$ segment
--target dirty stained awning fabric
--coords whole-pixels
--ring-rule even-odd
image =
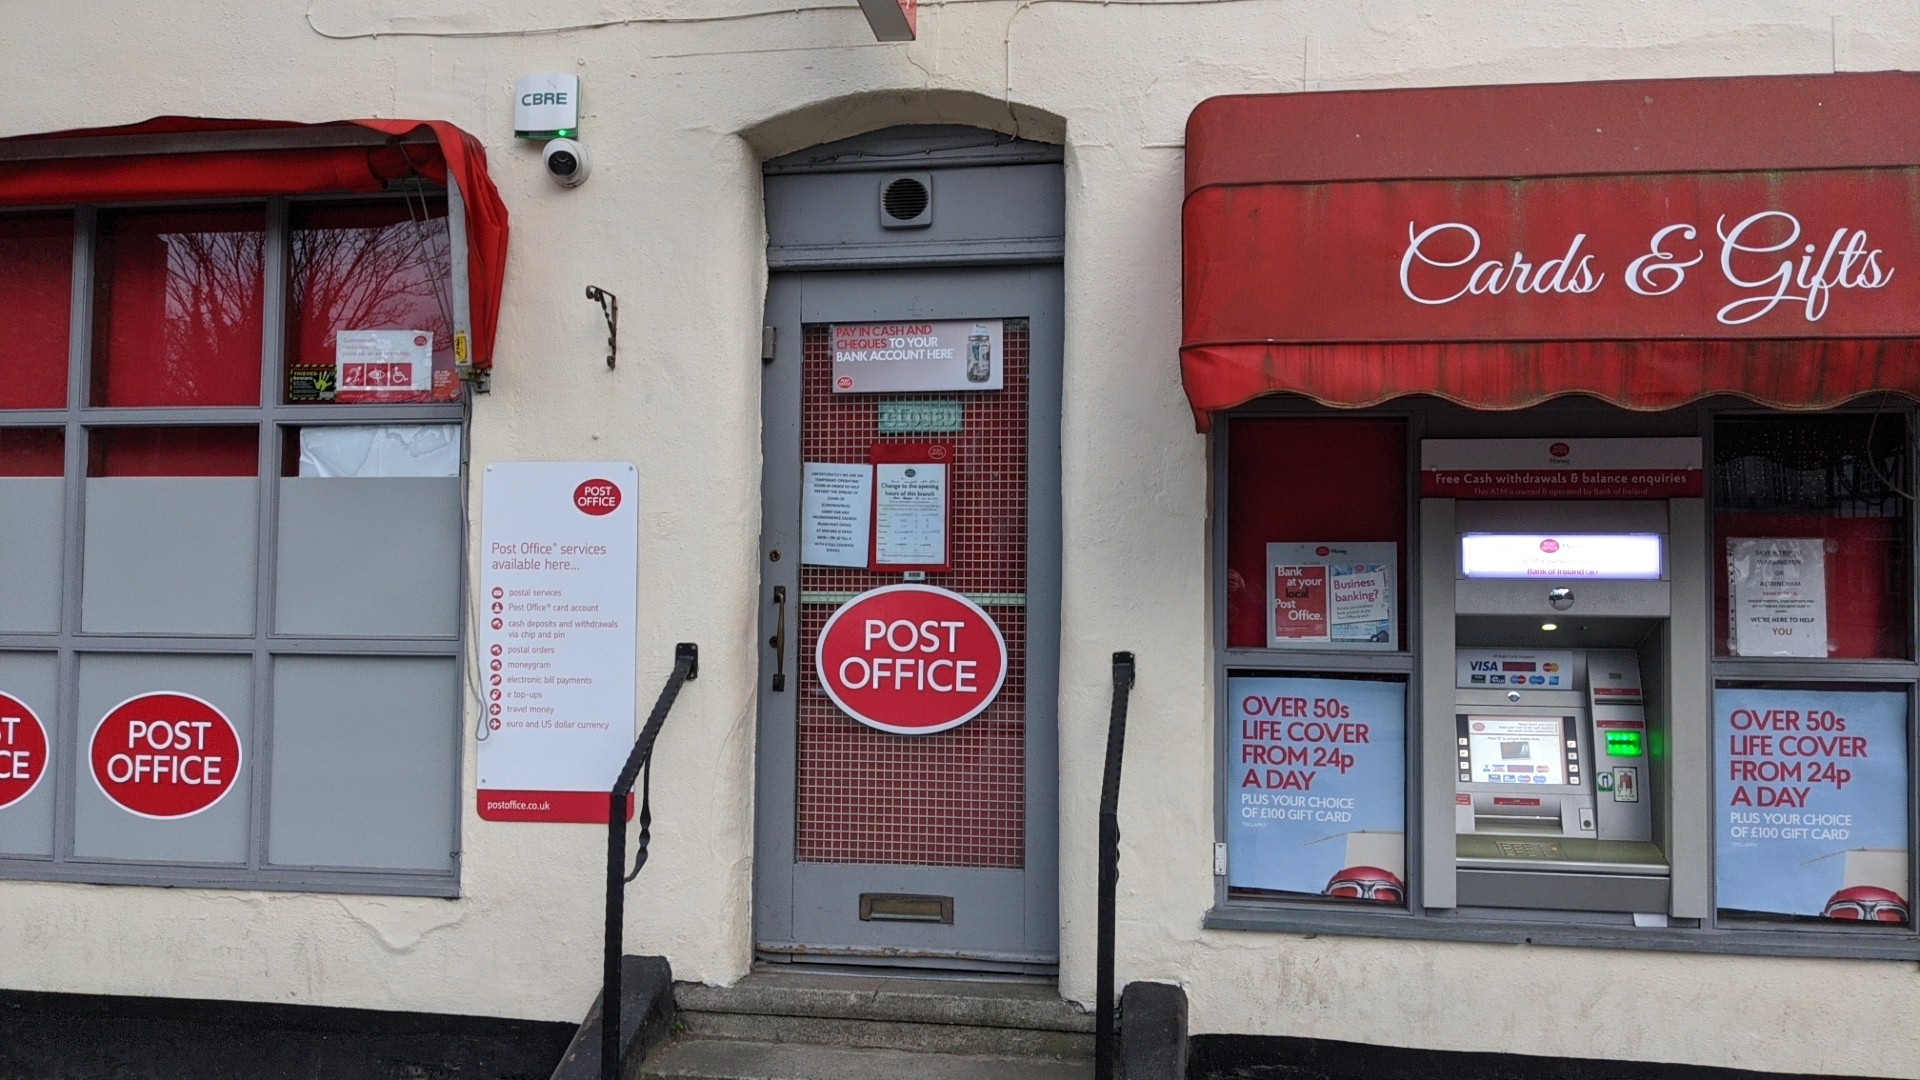
[[[1629,409],[1656,411],[1724,393],[1778,408],[1820,409],[1878,391],[1920,396],[1920,75],[1881,74],[1541,85],[1220,97],[1202,103],[1188,120],[1184,237],[1182,379],[1201,431],[1214,413],[1268,393],[1298,394],[1335,407],[1365,407],[1407,395],[1432,395],[1484,410],[1520,409],[1563,395],[1589,395]]]
[[[310,194],[375,193],[415,176],[434,184],[458,187],[465,214],[473,366],[490,368],[501,300],[508,235],[508,213],[488,175],[484,149],[476,138],[442,120],[360,119],[313,125],[273,120],[160,117],[131,125],[0,138],[0,208],[108,202],[169,201]]]

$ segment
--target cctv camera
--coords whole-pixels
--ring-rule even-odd
[[[555,182],[564,187],[575,187],[584,182],[590,171],[590,156],[585,146],[572,139],[554,139],[546,143],[543,153],[543,160],[546,171]]]

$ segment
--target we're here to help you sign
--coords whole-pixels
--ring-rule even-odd
[[[637,509],[635,465],[625,462],[517,462],[492,464],[485,470],[478,640],[482,721],[478,754],[478,814],[486,820],[605,823],[607,794],[635,738],[635,654],[637,607]]]

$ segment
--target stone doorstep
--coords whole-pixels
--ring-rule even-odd
[[[681,1013],[714,1013],[769,1017],[794,1017],[1007,1029],[1040,1032],[1091,1033],[1096,1025],[1093,1013],[1060,998],[1054,985],[1039,982],[895,977],[758,970],[728,988],[676,982],[673,992]]]
[[[1062,1060],[1090,1059],[1095,1051],[1092,1033],[1037,1029],[807,1016],[778,1016],[737,1013],[681,1011],[678,1020],[682,1037],[905,1050],[950,1054],[986,1054]]]
[[[638,1071],[638,1080],[1092,1080],[1093,1068],[1091,1061],[1068,1062],[1003,1056],[924,1053],[896,1050],[713,1039],[676,1039],[654,1053]]]

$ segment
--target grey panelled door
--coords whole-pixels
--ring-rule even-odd
[[[1057,265],[777,274],[769,287],[769,322],[776,330],[776,355],[766,368],[763,397],[764,501],[756,927],[759,950],[767,957],[1043,970],[1057,959],[1056,673],[1058,640],[1060,271]],[[811,660],[816,637],[829,615],[852,594],[904,579],[901,573],[801,564],[801,469],[805,462],[865,463],[873,444],[935,440],[952,444],[950,572],[930,572],[927,582],[968,596],[996,621],[1009,647],[1009,677],[993,704],[969,722],[938,734],[907,736],[867,728],[840,711],[824,692]],[[998,390],[867,394],[833,392],[830,328],[837,323],[1000,319],[1004,328],[1004,387]],[[880,414],[888,402],[957,402],[959,430],[935,434],[881,431]]]

